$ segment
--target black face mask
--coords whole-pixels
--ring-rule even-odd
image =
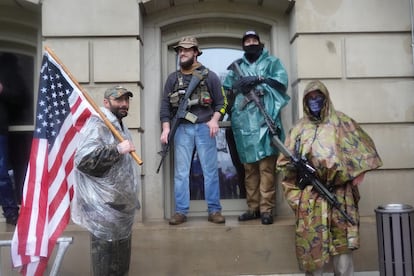
[[[257,60],[260,56],[262,53],[264,45],[260,43],[259,45],[255,45],[243,46],[243,50],[245,51],[245,56],[248,60],[249,62],[253,62]]]

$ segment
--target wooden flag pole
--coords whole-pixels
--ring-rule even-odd
[[[110,129],[113,134],[120,142],[124,141],[124,139],[112,124],[107,118],[103,112],[101,111],[99,107],[89,95],[77,81],[66,67],[55,54],[52,49],[51,49],[47,46],[45,46],[45,50],[56,60],[65,72],[70,78],[77,87],[82,93],[83,95],[89,103],[99,115],[103,120],[106,126]],[[136,153],[135,150],[134,152],[130,152],[130,153],[133,158],[139,165],[143,165],[143,162]]]

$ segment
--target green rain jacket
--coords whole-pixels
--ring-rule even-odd
[[[338,210],[334,209],[309,185],[302,190],[296,185],[297,179],[297,173],[288,157],[280,155],[277,162],[277,167],[285,173],[282,182],[285,197],[288,203],[295,213],[296,219],[296,253],[300,268],[306,271],[313,271],[324,266],[329,260],[329,256],[346,253],[359,248],[359,221],[358,204],[360,197],[358,187],[352,183],[355,178],[364,173],[382,166],[382,162],[376,150],[374,143],[367,133],[352,119],[343,113],[335,110],[326,87],[319,81],[311,81],[305,89],[303,100],[304,115],[290,131],[285,143],[286,147],[292,152],[294,152],[296,141],[300,140],[299,154],[307,159],[316,170],[316,177],[333,191],[345,212],[352,217],[357,225],[352,225],[343,218]],[[324,105],[321,111],[320,119],[312,116],[305,100],[307,94],[317,89],[325,95]]]
[[[239,157],[242,163],[252,163],[263,159],[266,157],[279,154],[277,148],[272,145],[270,132],[265,122],[262,114],[253,102],[244,104],[245,96],[237,91],[233,106],[231,108],[231,123],[234,136]],[[245,57],[241,58],[240,68],[244,76],[259,76],[263,78],[270,78],[279,82],[284,87],[284,91],[279,91],[265,83],[257,84],[256,89],[263,92],[262,98],[265,109],[281,130],[280,139],[284,141],[284,133],[280,116],[280,111],[288,102],[290,98],[285,92],[288,84],[288,78],[286,70],[279,59],[269,54],[268,49],[263,49],[261,56],[253,63],[249,63]],[[235,82],[239,78],[234,71],[230,71],[223,84],[224,89],[231,91]]]

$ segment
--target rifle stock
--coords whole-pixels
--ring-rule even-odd
[[[156,173],[159,173],[161,167],[165,159],[168,154],[170,146],[174,138],[176,131],[178,127],[181,122],[181,120],[186,119],[194,123],[197,118],[195,115],[187,111],[189,104],[191,105],[189,99],[191,95],[202,79],[203,75],[196,70],[192,73],[192,77],[188,86],[186,92],[184,96],[180,101],[177,111],[172,120],[169,134],[167,143],[162,145],[162,150],[158,153],[162,156],[158,167]]]
[[[264,117],[266,123],[272,136],[272,142],[284,156],[288,157],[302,177],[305,183],[310,183],[321,196],[328,201],[329,204],[338,210],[345,219],[353,225],[357,223],[342,209],[341,203],[337,200],[336,196],[327,189],[317,178],[315,174],[316,170],[308,163],[306,159],[295,157],[278,137],[280,130],[265,109],[254,89],[251,89],[245,96],[248,102],[253,101]],[[239,65],[240,60],[236,60],[226,69],[233,70],[239,77],[243,77],[243,75]]]

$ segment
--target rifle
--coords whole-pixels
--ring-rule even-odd
[[[333,193],[330,192],[317,178],[316,173],[316,169],[311,166],[304,156],[300,158],[293,155],[279,138],[280,130],[265,109],[257,93],[254,88],[245,94],[245,105],[252,100],[264,117],[266,123],[272,136],[272,142],[282,154],[290,159],[300,176],[298,187],[303,190],[307,184],[311,184],[315,189],[332,207],[336,208],[345,219],[353,225],[356,224],[352,217],[349,216],[342,208],[341,204]],[[232,70],[240,77],[243,77],[239,64],[239,60],[235,60],[227,69]],[[294,145],[297,149],[298,144]]]
[[[320,182],[317,178],[316,173],[316,169],[311,166],[305,157],[294,156],[277,137],[273,137],[272,141],[278,148],[282,154],[290,159],[293,165],[299,173],[300,177],[297,186],[303,190],[307,186],[305,185],[311,184],[315,189],[332,207],[336,208],[345,219],[353,225],[356,225],[355,221],[342,209],[342,206],[335,195],[329,191],[327,187]]]
[[[194,69],[190,82],[184,95],[180,101],[177,111],[172,120],[169,134],[167,143],[162,145],[162,150],[158,153],[162,156],[158,167],[156,172],[159,173],[161,167],[168,153],[170,146],[171,142],[172,142],[175,135],[177,129],[183,118],[193,123],[197,121],[197,116],[186,109],[193,104],[192,103],[189,98],[195,89],[203,78],[203,74]]]

